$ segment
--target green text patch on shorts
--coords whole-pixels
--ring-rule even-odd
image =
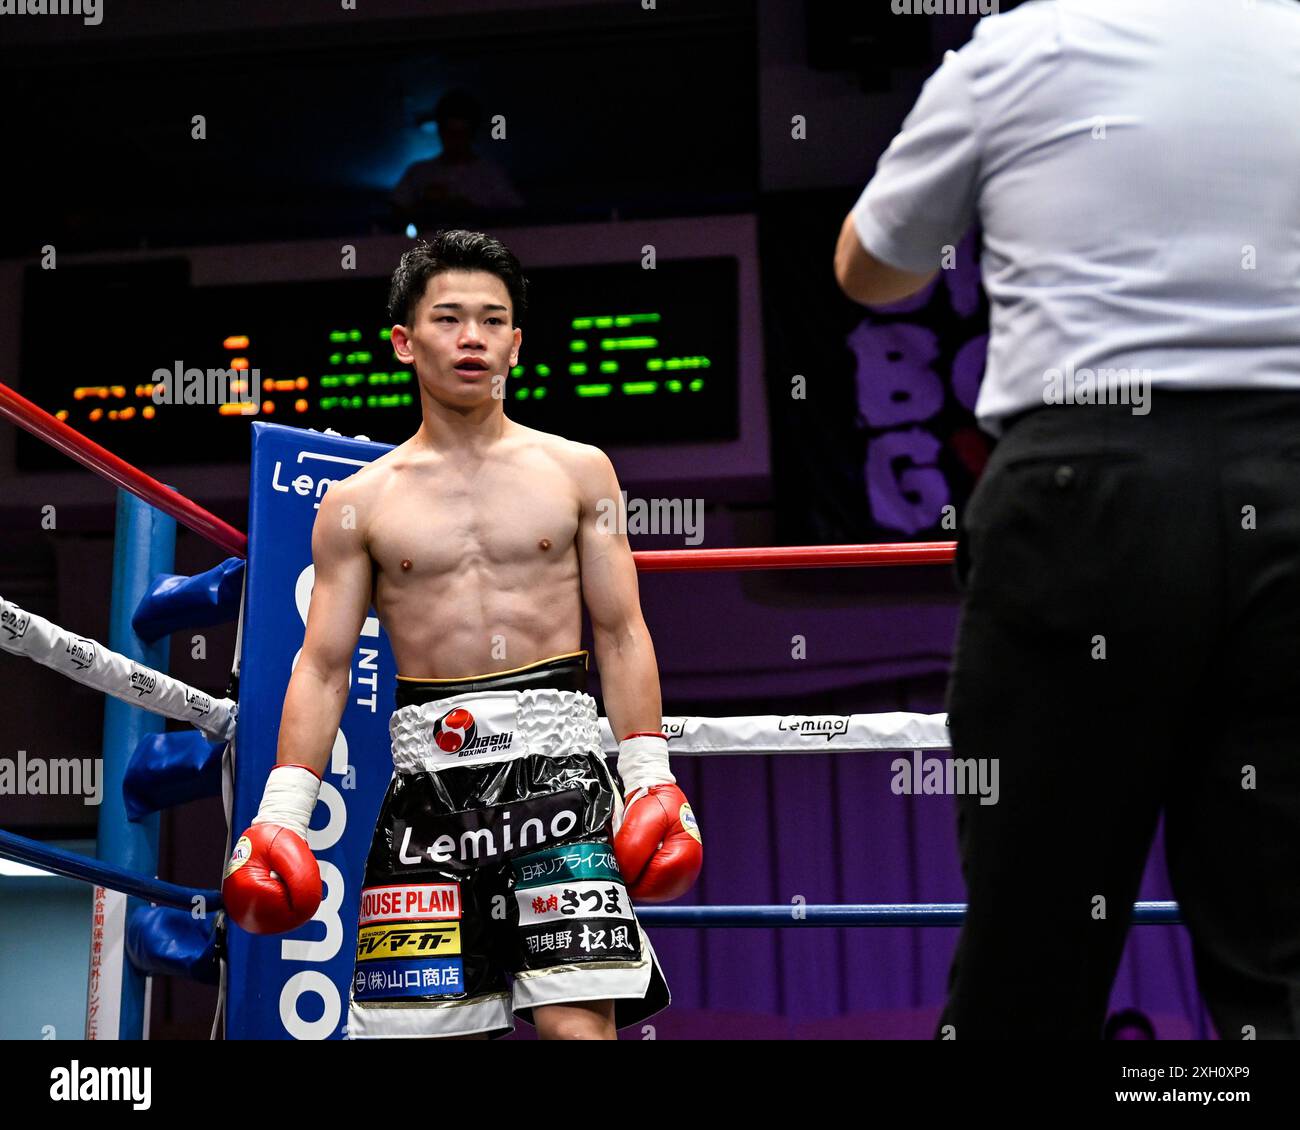
[[[516,858],[513,863],[517,886],[524,889],[561,882],[590,880],[623,882],[612,848],[608,843],[573,843],[547,849],[543,851]]]

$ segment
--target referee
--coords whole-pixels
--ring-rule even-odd
[[[922,288],[978,219],[992,336],[975,415],[999,441],[960,521],[956,573],[964,598],[947,697],[954,757],[1000,759],[999,803],[958,797],[958,833],[969,908],[952,967],[940,1038],[1098,1039],[1159,816],[1172,886],[1191,936],[1199,987],[1222,1039],[1300,1037],[1300,5],[1292,0],[1039,0],[980,23],[973,39],[933,74],[842,229],[834,265],[843,292],[865,304],[892,302]]]

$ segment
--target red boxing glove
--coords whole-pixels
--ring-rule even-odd
[[[306,841],[289,829],[275,824],[265,823],[250,826],[236,844],[222,886],[223,902],[230,919],[246,931],[257,934],[283,933],[295,929],[311,919],[322,900],[322,883],[318,864]]]
[[[637,902],[665,902],[681,897],[692,887],[702,868],[703,850],[698,825],[686,797],[675,784],[659,784],[642,788],[628,797],[621,825],[614,838],[615,855],[630,896]]]
[[[306,840],[309,822],[320,789],[320,779],[311,768],[295,765],[278,765],[270,773],[258,815],[236,844],[224,876],[222,888],[223,903],[231,920],[250,933],[269,934],[291,931],[312,919],[322,899],[322,884],[319,867]]]
[[[669,770],[666,738],[659,732],[630,734],[619,743],[619,767],[627,792],[626,804],[614,823],[614,852],[630,896],[639,902],[663,902],[682,897],[694,883],[702,867],[703,850],[699,828],[689,804]]]

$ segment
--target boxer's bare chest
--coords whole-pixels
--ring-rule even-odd
[[[395,462],[357,504],[376,574],[376,587],[466,583],[474,575],[494,584],[510,586],[531,570],[539,581],[547,574],[573,567],[580,508],[574,484],[562,465],[545,453],[528,448],[472,462],[447,459]]]

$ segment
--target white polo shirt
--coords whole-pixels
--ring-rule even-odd
[[[1010,13],[981,20],[971,42],[947,58],[930,80],[851,214],[862,244],[876,258],[903,269],[928,273],[978,218],[984,233],[982,274],[991,305],[991,346],[975,414],[995,435],[1007,415],[1044,404],[1045,373],[1111,368],[1149,371],[1157,412],[1160,387],[1293,389],[1300,394],[1300,3],[1295,0],[1036,0]]]

